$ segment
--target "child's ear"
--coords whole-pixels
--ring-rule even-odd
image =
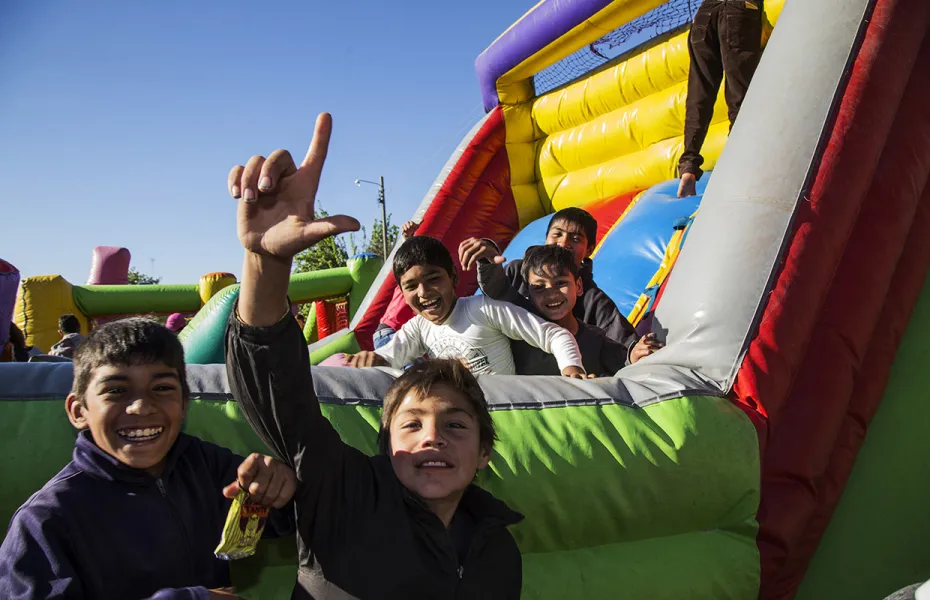
[[[479,454],[479,458],[477,468],[479,470],[486,468],[488,466],[492,456],[492,451],[489,449],[481,448]]]
[[[84,413],[86,409],[82,400],[77,397],[75,393],[70,393],[66,399],[66,410],[69,420],[76,429],[87,429],[89,426]]]
[[[579,275],[576,279],[576,286],[577,296],[579,297],[583,295],[584,291],[583,283],[582,279]]]

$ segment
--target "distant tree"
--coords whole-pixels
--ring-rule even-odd
[[[130,267],[128,274],[128,284],[133,285],[147,285],[158,284],[161,278],[148,275],[140,272],[134,267]]]
[[[330,237],[303,251],[294,257],[293,273],[299,273],[308,272],[345,266],[348,256],[345,240],[340,237]],[[328,212],[322,209],[317,212],[317,218],[324,218],[329,216]]]
[[[374,254],[383,258],[382,235],[382,223],[380,219],[375,219],[371,227],[371,233],[369,238],[366,228],[362,226],[360,231],[358,243],[356,245],[355,234],[349,234],[349,242],[348,246],[351,251],[351,255],[362,253],[369,253]],[[389,254],[391,251],[400,233],[398,226],[391,223],[392,214],[387,214],[387,249]]]
[[[382,241],[381,237],[382,225],[380,219],[376,219],[371,228],[370,237],[363,225],[359,234],[348,234],[348,241],[343,237],[331,237],[304,251],[295,256],[293,269],[294,273],[310,272],[325,269],[345,266],[348,258],[360,253],[370,253],[382,256]],[[387,219],[388,227],[388,252],[392,248],[399,234],[399,227],[391,224],[390,214]],[[317,218],[324,218],[329,216],[328,212],[320,209],[317,213]]]

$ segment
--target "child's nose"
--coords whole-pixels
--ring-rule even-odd
[[[150,402],[144,397],[141,397],[134,400],[127,408],[127,413],[132,414],[148,414],[152,412],[153,408]]]
[[[442,435],[441,430],[438,426],[432,425],[434,426],[425,426],[423,429],[423,436],[422,441],[425,446],[441,446],[445,445],[445,441]]]

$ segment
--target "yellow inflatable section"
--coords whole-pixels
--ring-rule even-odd
[[[46,352],[62,337],[58,332],[58,317],[69,312],[78,318],[82,333],[90,330],[88,318],[79,309],[74,299],[72,284],[59,275],[43,275],[23,279],[18,289],[14,312],[14,323],[26,334],[27,344],[36,346]]]
[[[612,61],[587,77],[535,98],[532,94],[532,76],[578,48],[592,42],[650,8],[662,2],[638,2],[617,1],[499,78],[498,87],[506,129],[506,142],[511,171],[511,183],[522,227],[552,211],[571,206],[580,206],[646,188],[677,176],[677,161],[683,150],[683,130],[689,61],[687,45],[688,31],[679,31]],[[727,113],[721,90],[703,151],[705,169],[713,169],[728,136]],[[765,15],[763,43],[768,39],[785,0],[767,0],[764,4]]]

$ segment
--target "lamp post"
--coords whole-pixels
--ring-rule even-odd
[[[387,261],[388,253],[387,231],[386,216],[385,192],[384,183],[384,176],[379,176],[379,182],[377,182],[361,179],[356,179],[355,184],[360,187],[362,183],[365,183],[375,185],[379,187],[379,194],[378,201],[381,205],[382,217],[382,240],[383,258]]]

